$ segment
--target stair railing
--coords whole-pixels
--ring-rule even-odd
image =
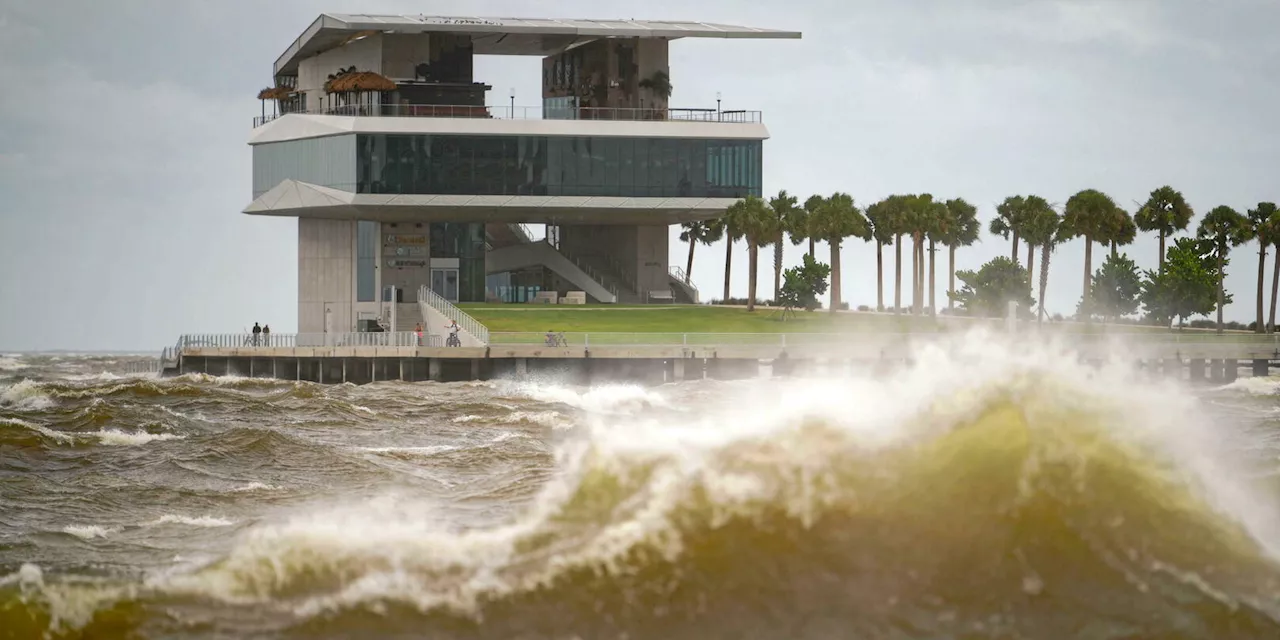
[[[460,328],[465,331],[478,341],[485,345],[489,345],[489,332],[488,328],[425,285],[419,288],[419,300],[420,304],[424,303],[449,319],[457,322]],[[424,313],[424,321],[427,314]]]

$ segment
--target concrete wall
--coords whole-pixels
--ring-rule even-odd
[[[303,333],[323,333],[326,329],[326,309],[329,317],[329,329],[334,332],[355,331],[354,312],[355,288],[355,221],[298,218],[298,332]]]
[[[383,74],[383,34],[372,34],[364,38],[300,61],[298,71],[298,90],[306,93],[308,110],[320,109],[324,95],[323,86],[328,76],[343,68],[354,66],[360,71],[372,71]]]
[[[667,276],[669,244],[668,227],[664,225],[561,225],[561,247],[569,254],[610,271],[616,272],[630,284],[634,284],[640,300],[645,301],[647,291],[670,290]]]
[[[431,34],[383,34],[381,38],[382,44],[381,57],[381,73],[389,78],[396,79],[411,79],[415,77],[415,66],[421,63],[428,63],[431,59]]]
[[[381,258],[379,264],[381,286],[397,286],[404,291],[402,300],[406,303],[416,302],[418,290],[422,285],[430,286],[430,246],[429,223],[400,223],[382,223],[380,236]],[[413,242],[421,238],[421,243]]]
[[[644,300],[648,291],[669,291],[670,287],[668,275],[669,247],[668,227],[660,225],[636,226],[636,262],[635,273],[641,299]]]

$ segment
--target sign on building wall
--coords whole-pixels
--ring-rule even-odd
[[[423,259],[389,259],[386,263],[389,268],[400,268],[423,267],[427,266],[427,260]]]
[[[404,256],[421,257],[427,257],[427,250],[425,246],[411,246],[409,247],[396,247],[393,252],[395,256],[406,257]]]
[[[426,236],[422,235],[388,235],[386,238],[386,244],[413,245],[424,245],[427,243]]]

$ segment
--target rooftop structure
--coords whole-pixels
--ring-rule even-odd
[[[322,14],[278,57],[249,141],[253,149],[252,199],[244,213],[296,217],[299,225],[299,332],[322,334],[414,328],[419,323],[436,338],[451,319],[466,318],[451,303],[495,301],[696,302],[699,294],[682,272],[669,266],[669,225],[716,217],[739,198],[762,193],[763,141],[769,137],[759,110],[673,107],[668,43],[685,37],[798,38],[800,33],[708,23],[623,20],[581,20]],[[475,55],[542,55],[540,106],[516,106],[513,96],[490,97],[491,86],[474,76]],[[483,327],[463,330],[465,346],[485,343]],[[526,225],[545,224],[542,241]]]

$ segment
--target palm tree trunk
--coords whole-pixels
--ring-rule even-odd
[[[1032,277],[1034,277],[1035,272],[1034,267],[1034,246],[1029,243],[1028,244],[1027,267],[1026,267],[1029,283]]]
[[[774,244],[774,294],[773,298],[775,305],[780,298],[782,280],[781,279],[782,274],[783,248],[782,246],[783,238],[780,236]]]
[[[1158,273],[1162,275],[1164,268],[1166,250],[1166,237],[1165,232],[1162,228],[1159,232],[1159,254]]]
[[[808,240],[808,254],[811,258],[815,256],[815,240],[811,236]]]
[[[955,278],[955,257],[956,247],[952,244],[949,248],[949,265],[948,302],[948,310],[954,310]]]
[[[895,236],[895,285],[894,314],[900,313],[901,305],[902,264],[901,245],[902,233]]]
[[[690,281],[693,261],[694,257],[695,247],[697,243],[695,240],[691,238],[689,244],[689,250],[684,280],[687,285]]]
[[[919,312],[919,284],[920,264],[919,239],[917,234],[912,233],[912,283],[911,314],[916,316]]]
[[[749,264],[749,286],[747,304],[747,312],[753,312],[755,308],[758,274],[758,246],[748,238]]]
[[[936,248],[934,239],[930,239],[928,250],[928,268],[929,272],[928,281],[928,307],[931,316],[936,316],[935,275],[935,262]]]
[[[1224,331],[1223,320],[1225,294],[1224,293],[1224,281],[1223,266],[1225,247],[1219,246],[1217,254],[1218,285],[1217,300],[1217,333],[1221,335]]]
[[[1038,321],[1042,323],[1047,314],[1044,307],[1049,270],[1049,266],[1051,243],[1045,243],[1042,247],[1042,252],[1039,281],[1038,302],[1039,309],[1038,314]]]
[[[883,296],[883,258],[882,254],[883,244],[878,241],[876,243],[877,252],[876,256],[877,260],[877,311],[884,311]]]
[[[1091,279],[1092,271],[1091,267],[1092,251],[1092,240],[1090,236],[1084,235],[1086,247],[1084,266],[1083,293],[1081,308],[1082,321],[1088,324],[1091,320]]]
[[[1272,288],[1268,325],[1269,331],[1274,332],[1277,303],[1277,298],[1280,293],[1280,248],[1277,248],[1277,256],[1274,265]]]
[[[1018,260],[1019,234],[1015,231],[1011,233],[1012,239],[1012,253],[1011,257],[1014,263],[1017,264]]]
[[[841,302],[841,284],[840,239],[834,238],[828,242],[831,250],[832,285],[831,292],[831,307],[830,312],[835,313],[839,310]]]
[[[726,237],[726,257],[724,275],[724,288],[723,301],[727,304],[730,298],[730,283],[733,241],[732,237]]]
[[[918,315],[922,315],[924,311],[925,252],[925,244],[922,234],[916,241],[918,258],[917,279],[918,301],[916,312]]]
[[[1263,312],[1264,298],[1266,250],[1267,244],[1265,238],[1259,236],[1259,255],[1256,308],[1256,320],[1255,333],[1266,333],[1266,327],[1264,323],[1264,316]]]

